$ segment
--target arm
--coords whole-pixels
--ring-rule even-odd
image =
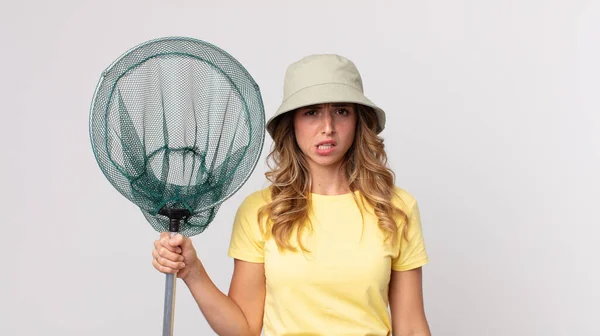
[[[392,271],[390,283],[389,297],[392,321],[393,335],[400,336],[430,336],[431,334],[425,314],[424,309],[422,286],[422,267],[406,271]]]
[[[186,284],[208,323],[217,334],[223,336],[233,335],[238,336],[247,336],[260,335],[262,327],[262,322],[266,289],[265,285],[264,264],[260,263],[253,263],[235,260],[234,269],[229,295],[226,295],[217,288],[210,278],[201,262],[197,257],[196,252],[192,245],[191,240],[180,235],[170,239],[168,233],[163,233],[160,240],[155,241],[153,266],[163,273],[171,273],[178,272],[178,275]]]
[[[211,280],[203,267],[199,268],[184,279],[199,307],[212,329],[219,335],[260,335],[262,328],[265,294],[265,288],[264,265],[259,263],[251,263],[235,259],[234,270],[229,295],[222,293]]]

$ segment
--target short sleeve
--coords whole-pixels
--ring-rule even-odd
[[[261,197],[255,193],[244,200],[238,209],[235,216],[230,241],[230,245],[228,251],[228,255],[233,258],[245,261],[260,263],[264,262],[264,241],[257,218],[258,210],[262,204],[259,201]]]
[[[399,271],[404,271],[413,269],[425,265],[429,260],[422,231],[422,226],[419,208],[417,202],[413,198],[412,206],[409,208],[411,212],[407,213],[409,218],[408,222],[408,226],[405,238],[401,236],[398,237],[399,243],[399,252],[397,257],[392,260],[392,270]]]

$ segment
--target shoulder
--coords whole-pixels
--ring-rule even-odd
[[[253,192],[244,198],[238,209],[238,212],[243,213],[255,213],[262,207],[270,202],[271,198],[270,188],[264,188],[264,189]]]
[[[405,189],[401,188],[402,187],[395,186],[393,190],[393,194],[392,201],[394,205],[401,208],[406,211],[410,212],[411,209],[416,205],[417,201],[413,195]]]

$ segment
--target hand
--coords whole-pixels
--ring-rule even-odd
[[[159,239],[154,241],[154,248],[152,252],[153,259],[152,264],[157,270],[163,273],[177,273],[177,277],[184,279],[189,274],[192,269],[200,264],[196,251],[190,239],[177,233],[172,239],[169,232],[164,232],[160,234]]]

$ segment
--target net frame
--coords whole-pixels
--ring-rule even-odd
[[[212,221],[220,206],[243,186],[255,169],[264,145],[265,131],[264,107],[259,86],[244,67],[228,53],[211,43],[193,38],[175,36],[154,39],[140,44],[128,50],[109,65],[103,72],[96,86],[90,109],[90,120],[89,129],[94,155],[104,175],[121,194],[139,207],[148,221],[156,231],[168,231],[170,223],[169,218],[160,210],[166,207],[178,207],[188,211],[190,215],[182,217],[185,221],[180,233],[190,236],[201,233]],[[133,70],[154,58],[167,56],[182,57],[191,57],[211,65],[227,80],[240,99],[248,128],[249,137],[252,147],[252,157],[246,161],[245,173],[238,177],[235,184],[223,193],[214,192],[212,199],[200,206],[191,206],[182,202],[163,200],[163,204],[149,206],[132,196],[132,192],[124,186],[127,182],[117,180],[128,174],[110,157],[109,138],[109,111],[116,103],[120,109],[123,99],[117,88],[119,81]],[[170,52],[164,53],[153,53],[153,50],[163,48],[166,44]],[[216,58],[209,59],[206,55],[216,55]],[[149,154],[144,160],[150,159],[155,154]],[[224,179],[225,183],[231,183],[231,179]],[[241,158],[247,157],[246,153],[242,153]],[[104,148],[97,143],[104,143]],[[252,111],[252,116],[248,115]]]

